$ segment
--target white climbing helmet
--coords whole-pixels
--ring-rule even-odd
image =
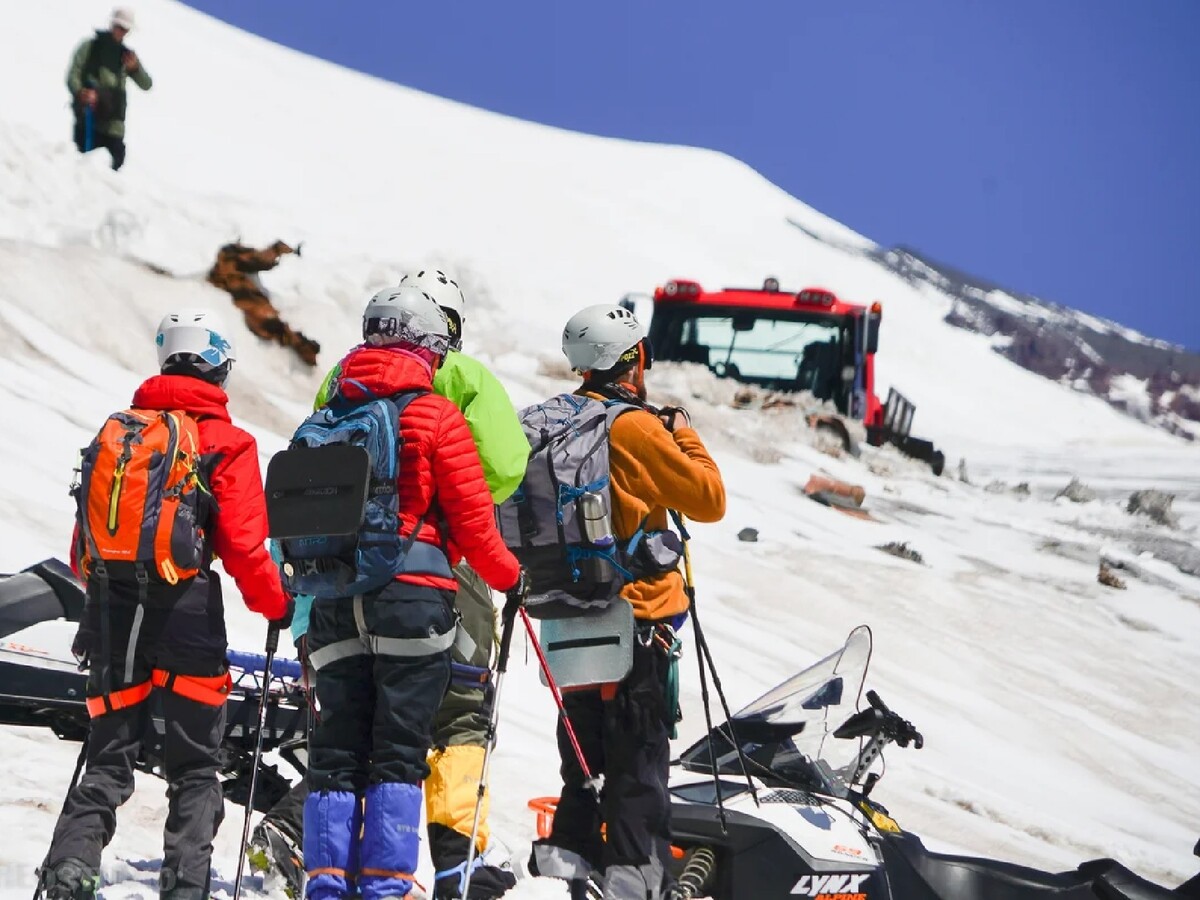
[[[443,270],[434,268],[423,268],[414,273],[406,274],[398,283],[403,287],[414,287],[426,292],[446,312],[450,326],[451,347],[461,350],[463,330],[465,325],[465,297],[460,286],[453,276]]]
[[[409,285],[382,289],[370,298],[363,313],[363,339],[370,346],[390,346],[405,344],[430,350],[443,358],[450,347],[450,333],[446,314],[432,297],[424,291]]]
[[[637,358],[622,359],[646,338],[645,330],[632,312],[620,306],[601,304],[588,307],[578,312],[567,322],[563,332],[562,348],[572,368],[579,372],[609,370],[621,362],[633,362]],[[652,358],[648,352],[647,369]]]
[[[204,309],[189,309],[167,314],[160,323],[156,336],[157,353],[160,371],[173,374],[190,374],[219,385],[224,384],[236,359],[236,354],[223,323],[217,314]]]

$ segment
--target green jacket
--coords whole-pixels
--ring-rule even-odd
[[[115,137],[123,137],[126,106],[126,83],[130,77],[141,90],[149,90],[153,83],[150,75],[141,65],[127,74],[123,64],[123,54],[128,48],[114,39],[110,31],[97,31],[94,37],[83,41],[75,51],[67,76],[66,83],[73,100],[85,86],[97,90],[96,127],[99,132]]]
[[[530,447],[509,396],[500,381],[479,361],[463,353],[451,350],[433,378],[433,392],[452,401],[464,414],[478,450],[485,477],[494,502],[500,504],[518,488],[525,475]],[[314,409],[324,406],[333,392],[340,370],[339,364],[327,374],[316,397]]]

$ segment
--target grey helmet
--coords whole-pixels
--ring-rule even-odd
[[[196,308],[169,313],[162,319],[156,334],[157,355],[160,369],[164,374],[185,374],[194,376],[218,385],[225,385],[237,355],[221,319],[215,312]]]
[[[563,351],[573,369],[579,372],[610,370],[620,363],[636,361],[636,355],[630,359],[622,359],[646,339],[646,331],[632,312],[618,305],[601,304],[587,307],[572,316],[564,328],[562,342]]]
[[[425,268],[404,276],[399,284],[404,287],[415,287],[426,292],[446,312],[450,326],[451,347],[461,350],[463,330],[465,325],[465,296],[456,279],[443,270],[434,268]]]
[[[371,297],[364,310],[362,331],[364,342],[372,346],[381,347],[401,344],[427,349],[444,358],[450,346],[450,335],[446,314],[430,295],[416,287],[398,286],[381,290]]]

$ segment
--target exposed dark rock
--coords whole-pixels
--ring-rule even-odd
[[[911,248],[899,247],[867,251],[870,257],[912,283],[930,283],[955,300],[945,322],[984,335],[1009,339],[998,344],[995,351],[1037,374],[1094,394],[1117,408],[1190,440],[1200,434],[1200,354],[1164,341],[1145,338],[1122,326],[1004,287],[933,260]],[[1145,382],[1145,402],[1130,403],[1130,396],[1114,390],[1114,378],[1127,374]],[[1001,304],[988,296],[993,292],[1002,292]]]
[[[1152,489],[1148,490],[1136,491],[1130,495],[1127,505],[1126,511],[1131,514],[1143,514],[1148,516],[1157,523],[1176,529],[1179,525],[1178,516],[1172,511],[1172,507],[1175,495]]]
[[[746,527],[739,531],[737,536],[739,541],[748,542],[757,542],[759,534],[758,530],[752,527]]]
[[[1056,495],[1055,499],[1064,497],[1072,502],[1079,503],[1084,503],[1096,500],[1098,496],[1095,491],[1083,483],[1076,477],[1072,477],[1071,481],[1061,490]]]
[[[1122,590],[1126,589],[1126,583],[1114,573],[1112,569],[1103,561],[1101,561],[1099,567],[1097,579],[1100,584],[1113,588]]]
[[[910,548],[907,542],[889,542],[876,548],[888,554],[920,564],[923,564],[923,557],[918,551]]]

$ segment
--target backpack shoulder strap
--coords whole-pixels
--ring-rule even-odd
[[[87,51],[84,60],[81,72],[81,77],[86,88],[87,87],[89,78],[94,78],[98,72],[98,65],[99,43],[98,36],[94,36],[87,43]]]
[[[610,429],[617,418],[626,412],[645,408],[621,399],[610,399],[604,401],[608,429]]]

